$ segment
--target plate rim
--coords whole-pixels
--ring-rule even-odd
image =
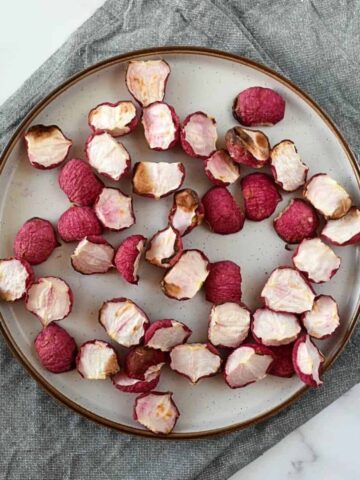
[[[37,115],[58,96],[66,90],[91,74],[116,64],[124,63],[142,56],[172,54],[189,54],[220,58],[247,66],[259,71],[275,79],[289,88],[299,97],[303,99],[321,118],[337,138],[347,157],[352,168],[359,187],[360,187],[360,169],[348,143],[331,118],[312,98],[293,82],[272,69],[253,60],[228,52],[197,46],[163,46],[137,50],[114,56],[99,62],[78,72],[63,82],[49,93],[32,108],[22,121],[6,145],[0,158],[0,175],[14,147],[32,120]],[[110,420],[83,407],[67,397],[59,390],[50,384],[33,366],[23,353],[13,338],[0,312],[0,330],[10,350],[14,356],[36,382],[53,398],[58,402],[78,414],[102,426],[108,427],[118,431],[143,437],[172,440],[184,440],[204,438],[236,431],[269,419],[291,405],[305,393],[310,387],[304,386],[289,398],[275,407],[248,420],[228,426],[197,432],[174,432],[168,435],[156,435],[149,431],[129,426]],[[357,323],[360,312],[360,299],[359,297],[354,314],[351,319],[343,340],[332,357],[324,363],[324,372],[332,365],[343,351],[351,336]]]

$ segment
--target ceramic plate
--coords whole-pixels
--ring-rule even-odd
[[[232,100],[239,91],[254,85],[275,88],[286,100],[286,116],[277,126],[263,128],[273,145],[287,137],[294,141],[303,159],[310,168],[309,175],[319,172],[328,172],[346,187],[355,203],[359,203],[359,172],[351,152],[335,126],[313,101],[287,80],[270,70],[248,60],[224,53],[192,48],[167,48],[139,52],[111,59],[84,71],[62,85],[35,108],[17,131],[2,157],[0,227],[0,258],[12,255],[12,242],[19,227],[30,217],[38,216],[56,222],[62,212],[69,207],[69,202],[56,183],[59,170],[43,171],[33,169],[27,159],[22,135],[30,124],[58,124],[75,143],[69,156],[84,158],[84,145],[89,132],[87,121],[88,111],[100,102],[131,98],[125,86],[124,78],[128,60],[135,58],[149,59],[161,57],[168,61],[172,69],[167,88],[166,101],[174,106],[181,120],[191,112],[202,110],[215,117],[218,123],[219,139],[235,123],[231,113]],[[115,271],[106,275],[82,276],[71,268],[69,258],[75,244],[62,244],[44,264],[35,267],[36,275],[59,275],[72,286],[75,300],[72,314],[61,323],[80,343],[93,338],[110,340],[97,320],[98,310],[103,301],[116,297],[129,297],[140,305],[152,319],[172,318],[185,322],[193,329],[192,341],[205,341],[210,307],[201,291],[190,301],[177,302],[164,296],[159,285],[164,271],[141,262],[139,287],[126,284]],[[194,386],[180,376],[166,369],[156,390],[171,390],[181,413],[175,432],[167,438],[188,438],[228,431],[248,425],[274,414],[298,397],[306,388],[297,378],[282,379],[269,376],[262,381],[242,389],[232,390],[226,387],[221,375],[205,380]],[[26,312],[22,301],[14,304],[1,304],[2,330],[13,351],[30,373],[52,395],[78,412],[100,423],[123,431],[148,435],[132,418],[134,395],[118,392],[109,381],[86,381],[75,371],[59,375],[50,374],[40,366],[33,349],[33,341],[41,326],[35,316]],[[243,280],[243,300],[252,310],[258,305],[260,292],[265,280],[274,267],[291,263],[291,254],[273,230],[271,218],[260,223],[247,221],[241,233],[225,236],[211,234],[206,226],[198,228],[184,238],[185,248],[201,248],[212,261],[228,259],[241,265]],[[341,269],[329,283],[314,287],[316,291],[332,295],[338,300],[341,316],[341,326],[334,337],[320,343],[328,367],[343,348],[354,327],[360,296],[360,278],[359,247],[334,248],[342,259]],[[135,132],[122,140],[132,156],[133,164],[137,161],[184,161],[187,173],[184,186],[193,188],[201,195],[211,186],[204,173],[201,161],[186,156],[179,147],[169,152],[151,152],[145,144],[142,127],[138,126]],[[115,245],[130,234],[141,233],[148,237],[166,225],[168,211],[172,202],[171,196],[159,201],[134,196],[137,223],[126,232],[105,234],[106,238]],[[120,180],[120,188],[131,194],[131,183],[127,180]],[[290,195],[285,194],[276,211],[280,211],[288,202]],[[237,199],[240,194],[238,182],[231,189]],[[249,171],[242,168],[242,176]]]

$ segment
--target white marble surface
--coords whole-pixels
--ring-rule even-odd
[[[300,428],[296,430],[263,455],[233,476],[231,480],[257,480],[261,478],[268,480],[360,480],[360,455],[358,451],[358,442],[360,427],[360,385],[358,385]],[[0,78],[0,104],[16,90],[28,76],[32,74],[63,42],[83,22],[102,4],[104,0],[63,0],[54,9],[54,3],[47,0],[13,0],[1,4],[0,54],[1,73]]]

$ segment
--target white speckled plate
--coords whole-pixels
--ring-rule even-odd
[[[13,137],[1,160],[0,191],[0,257],[11,256],[13,238],[24,221],[33,216],[45,217],[55,223],[70,203],[57,185],[58,170],[44,171],[33,169],[28,162],[22,138],[24,131],[32,124],[58,124],[75,143],[69,156],[84,158],[84,145],[89,132],[87,117],[89,109],[101,102],[130,98],[124,80],[127,61],[133,58],[165,58],[173,68],[167,87],[166,101],[174,106],[181,119],[191,112],[203,110],[217,119],[220,140],[234,122],[231,112],[232,100],[238,92],[250,86],[258,85],[275,88],[284,96],[287,105],[285,119],[276,126],[264,128],[272,145],[287,137],[294,141],[303,159],[310,168],[309,175],[319,172],[328,172],[348,189],[355,203],[359,203],[359,170],[345,141],[332,123],[310,99],[295,86],[275,73],[248,60],[220,52],[190,48],[177,47],[144,51],[114,58],[84,71],[58,88],[31,112]],[[210,304],[206,302],[202,292],[190,301],[178,302],[163,295],[159,285],[163,272],[142,262],[139,286],[130,286],[123,281],[115,271],[103,276],[82,276],[71,268],[69,258],[75,244],[62,244],[44,264],[34,267],[37,275],[59,275],[71,285],[75,299],[73,313],[61,323],[76,339],[79,344],[92,338],[109,339],[97,320],[98,309],[104,300],[122,296],[131,298],[145,310],[151,319],[172,318],[185,322],[193,329],[192,341],[205,341]],[[282,379],[269,376],[264,380],[243,389],[233,390],[226,387],[220,375],[191,386],[187,380],[165,368],[157,390],[171,390],[181,413],[175,432],[167,438],[192,438],[236,429],[268,417],[291,403],[305,388],[297,378]],[[49,393],[78,412],[102,424],[133,433],[151,435],[132,420],[134,396],[117,391],[109,381],[89,381],[82,379],[76,371],[58,375],[51,374],[40,366],[33,349],[33,341],[41,326],[36,317],[26,312],[21,301],[14,304],[1,304],[1,329],[18,359]],[[276,266],[290,264],[291,254],[275,233],[270,219],[259,223],[247,221],[241,233],[227,236],[212,235],[204,225],[184,238],[185,248],[201,248],[212,261],[230,259],[241,265],[243,280],[243,300],[251,308],[257,307],[259,294],[269,272]],[[334,296],[340,305],[341,325],[334,337],[320,344],[326,356],[326,366],[330,365],[341,350],[351,334],[359,308],[360,286],[359,247],[335,248],[342,259],[341,269],[331,281],[315,288],[317,292],[325,292]],[[201,195],[211,186],[204,173],[201,161],[187,157],[178,146],[173,151],[157,153],[147,149],[141,125],[135,132],[122,140],[131,154],[133,162],[145,160],[184,161],[187,173],[184,186],[194,188]],[[148,237],[165,226],[172,197],[157,201],[134,196],[137,223],[126,232],[105,234],[115,246],[129,234],[141,233]],[[129,180],[120,180],[120,187],[130,194],[131,186]],[[288,201],[289,195],[284,194],[282,203],[277,206],[278,213]],[[230,189],[238,199],[240,194],[238,183]],[[242,168],[243,175],[249,170]]]

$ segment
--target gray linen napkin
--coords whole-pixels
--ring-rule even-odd
[[[358,59],[360,28],[360,1],[318,0],[275,0],[268,2],[257,0],[174,0],[170,2],[158,0],[109,0],[0,108],[0,148],[4,146],[25,114],[42,98],[61,82],[82,69],[108,57],[136,49],[164,45],[198,45],[221,49],[257,60],[286,75],[311,95],[335,120],[348,139],[355,153],[360,152],[360,69]],[[0,346],[0,436],[1,442],[0,477],[7,480],[82,480],[115,479],[138,480],[184,480],[193,479],[222,480],[227,478],[325,407],[360,380],[360,337],[358,329],[344,352],[326,376],[325,385],[317,391],[311,391],[294,405],[270,420],[242,431],[220,437],[201,440],[168,442],[137,438],[100,427],[57,404],[37,386],[14,359],[2,340]]]

